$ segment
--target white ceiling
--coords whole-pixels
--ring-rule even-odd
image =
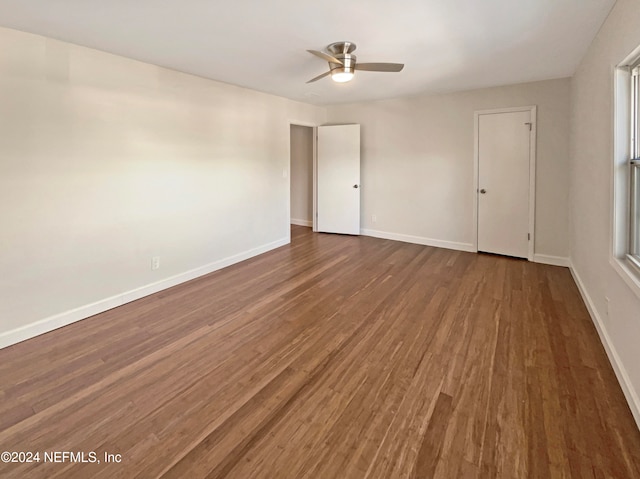
[[[310,103],[325,104],[379,99],[425,92],[444,92],[570,76],[616,0],[317,0],[313,2],[303,0],[1,0],[0,5],[0,25],[59,39],[182,71]],[[360,62],[401,62],[407,64],[401,73],[357,72],[353,82],[338,85],[327,78],[309,85],[304,82],[328,69],[326,63],[308,53],[306,49],[322,49],[329,43],[344,40],[354,42],[359,46],[355,52]]]

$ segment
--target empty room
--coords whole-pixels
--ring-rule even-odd
[[[636,0],[540,0],[535,2],[450,0],[280,2],[171,0],[127,2],[3,0],[0,9],[0,478],[206,478],[271,479],[640,478],[640,3]]]

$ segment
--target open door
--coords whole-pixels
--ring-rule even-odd
[[[338,125],[317,127],[317,231],[321,232],[360,235],[360,125]]]

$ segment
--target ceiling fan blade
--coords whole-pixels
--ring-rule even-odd
[[[356,63],[355,68],[357,70],[367,71],[388,72],[400,72],[404,68],[404,64],[398,63]]]
[[[324,73],[315,77],[305,83],[311,83],[323,78],[327,76],[332,72],[328,71]]]
[[[310,53],[323,59],[328,62],[337,64],[342,65],[344,65],[342,61],[326,53],[320,51],[310,50],[306,50]]]

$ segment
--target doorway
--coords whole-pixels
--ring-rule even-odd
[[[536,107],[527,107],[480,111],[475,113],[475,188],[475,211],[476,245],[478,251],[528,259],[532,262],[534,253],[535,181]]]
[[[290,124],[290,224],[313,227],[313,171],[314,149],[314,127]]]
[[[360,125],[356,124],[320,126],[316,127],[295,122],[290,122],[290,194],[289,215],[291,224],[311,227],[318,232],[360,235]]]

